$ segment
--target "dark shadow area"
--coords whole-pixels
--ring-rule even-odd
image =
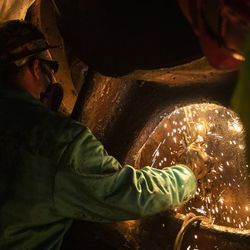
[[[197,40],[193,33],[191,27],[185,19],[180,10],[176,0],[139,0],[135,1],[131,0],[124,1],[108,0],[79,0],[71,1],[63,0],[57,1],[61,14],[61,18],[59,18],[59,23],[64,39],[71,50],[83,61],[95,70],[100,72],[105,75],[117,76],[126,74],[136,69],[153,69],[178,65],[191,61],[196,58],[201,57],[201,51]]]

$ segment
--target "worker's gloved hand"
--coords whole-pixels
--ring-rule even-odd
[[[197,180],[199,180],[206,176],[211,170],[213,165],[212,162],[211,157],[204,153],[202,154],[198,154],[198,153],[194,155],[194,158],[190,159],[189,158],[189,162],[187,165],[193,172]]]
[[[199,180],[206,176],[211,170],[213,165],[212,162],[212,157],[211,157],[206,153],[205,146],[203,140],[201,141],[198,140],[194,142],[189,144],[181,150],[180,149],[179,156],[179,160],[190,168],[193,172],[196,177],[197,180]]]

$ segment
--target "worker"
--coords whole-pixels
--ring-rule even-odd
[[[94,136],[89,129],[67,117],[55,111],[60,105],[62,91],[57,84],[52,83],[54,74],[59,65],[48,56],[48,49],[52,49],[41,32],[34,26],[26,22],[14,20],[0,25],[0,176],[0,250],[29,249],[60,249],[64,234],[70,227],[74,219],[98,222],[111,222],[135,219],[165,211],[180,205],[190,199],[197,189],[197,179],[204,177],[209,170],[206,165],[196,167],[180,165],[165,168],[161,170],[147,166],[138,170],[129,165],[121,166],[119,162],[105,151],[104,147]]]

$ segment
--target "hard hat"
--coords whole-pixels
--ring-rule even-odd
[[[4,23],[0,25],[0,65],[14,64],[18,67],[22,66],[26,63],[32,58],[35,58],[46,61],[51,67],[56,72],[58,68],[58,63],[51,58],[47,50],[53,48],[57,48],[60,46],[52,46],[48,44],[45,37],[39,29],[33,25],[27,22],[18,20],[13,20]]]
[[[248,0],[237,1],[225,0],[178,0],[181,8],[184,14],[191,24],[196,34],[198,35],[202,49],[210,64],[216,68],[223,69],[234,69],[239,67],[242,60],[244,60],[244,56],[242,52],[246,35],[250,29],[250,4]]]

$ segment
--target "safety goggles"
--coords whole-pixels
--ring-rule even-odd
[[[41,64],[43,68],[44,68],[47,73],[48,69],[50,69],[50,72],[52,70],[54,74],[57,73],[57,72],[59,68],[59,63],[56,61],[52,60],[48,60],[41,58],[37,57],[39,58],[35,58],[38,59],[41,63],[43,64]]]

